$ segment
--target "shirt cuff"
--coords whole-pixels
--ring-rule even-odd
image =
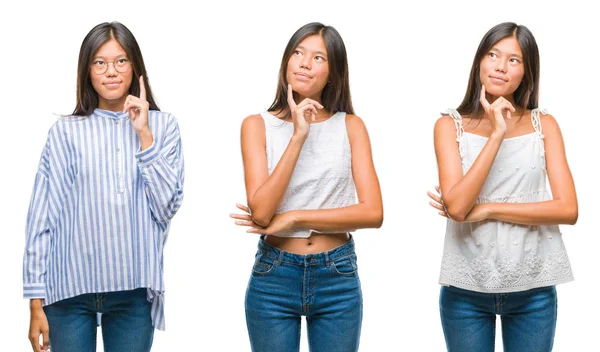
[[[153,141],[152,145],[146,149],[142,151],[138,150],[135,154],[135,157],[137,161],[139,166],[142,167],[147,165],[155,161],[160,156],[159,149],[156,145],[156,141]]]
[[[45,299],[46,293],[46,284],[44,283],[28,283],[23,285],[23,298],[28,299]]]

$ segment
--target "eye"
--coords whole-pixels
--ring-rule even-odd
[[[495,53],[491,52],[487,54],[489,55],[488,56],[491,58],[496,58],[497,56]]]
[[[520,63],[520,62],[519,60],[515,58],[511,58],[509,61],[514,64]]]
[[[122,65],[126,64],[129,60],[125,58],[121,58],[117,60],[116,59],[116,64],[118,65]]]
[[[101,67],[105,65],[105,62],[101,60],[97,60],[93,62],[92,65],[96,66]]]
[[[325,61],[325,59],[321,56],[316,56],[315,59],[317,61]]]
[[[294,50],[293,54],[296,55],[301,55],[302,53],[298,50]]]

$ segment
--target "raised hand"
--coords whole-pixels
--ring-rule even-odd
[[[294,134],[303,137],[307,137],[309,130],[309,121],[316,122],[316,118],[318,109],[323,109],[322,105],[316,101],[308,98],[305,99],[298,104],[295,103],[291,84],[288,84],[288,104],[291,112],[294,125]]]
[[[511,120],[511,113],[516,111],[511,103],[503,97],[499,97],[491,104],[487,101],[486,96],[486,92],[485,87],[486,86],[482,85],[480,97],[480,102],[484,109],[485,113],[488,117],[492,125],[492,134],[496,133],[504,136],[507,128],[505,119],[504,112],[506,113],[506,119]]]
[[[126,98],[123,111],[125,112],[129,111],[129,115],[131,123],[134,129],[138,135],[142,132],[149,132],[148,121],[149,102],[146,99],[146,92],[143,75],[139,77],[140,94],[140,98],[133,95],[130,95]]]

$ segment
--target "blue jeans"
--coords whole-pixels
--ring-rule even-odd
[[[246,318],[252,351],[257,352],[294,352],[299,350],[300,342],[301,316],[306,316],[309,347],[311,352],[350,352],[358,350],[362,319],[362,296],[354,249],[354,243],[351,238],[347,243],[332,250],[316,254],[302,255],[285,252],[260,241],[245,299]]]
[[[147,289],[141,288],[137,290],[86,294],[59,301],[44,307],[44,310],[48,320],[50,332],[50,343],[52,352],[96,352],[97,313],[102,313],[102,335],[105,352],[145,352],[150,351],[153,339],[154,330],[151,319],[151,303],[146,298]]]
[[[494,351],[495,335],[495,322],[497,314],[501,316],[502,326],[502,339],[505,352],[548,352],[552,350],[557,317],[557,294],[554,286],[543,287],[520,292],[496,294],[490,293],[483,293],[452,287],[442,286],[440,296],[440,314],[448,351],[471,352],[489,352]]]

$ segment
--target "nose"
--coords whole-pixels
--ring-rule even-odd
[[[300,63],[300,67],[305,69],[310,70],[311,68],[311,60],[310,55],[303,55],[301,60]]]
[[[105,75],[109,77],[113,77],[117,75],[117,71],[115,70],[115,66],[114,62],[107,62],[107,68],[105,74]]]
[[[507,69],[507,60],[501,59],[499,60],[497,60],[495,64],[495,71],[499,72],[506,73]]]

